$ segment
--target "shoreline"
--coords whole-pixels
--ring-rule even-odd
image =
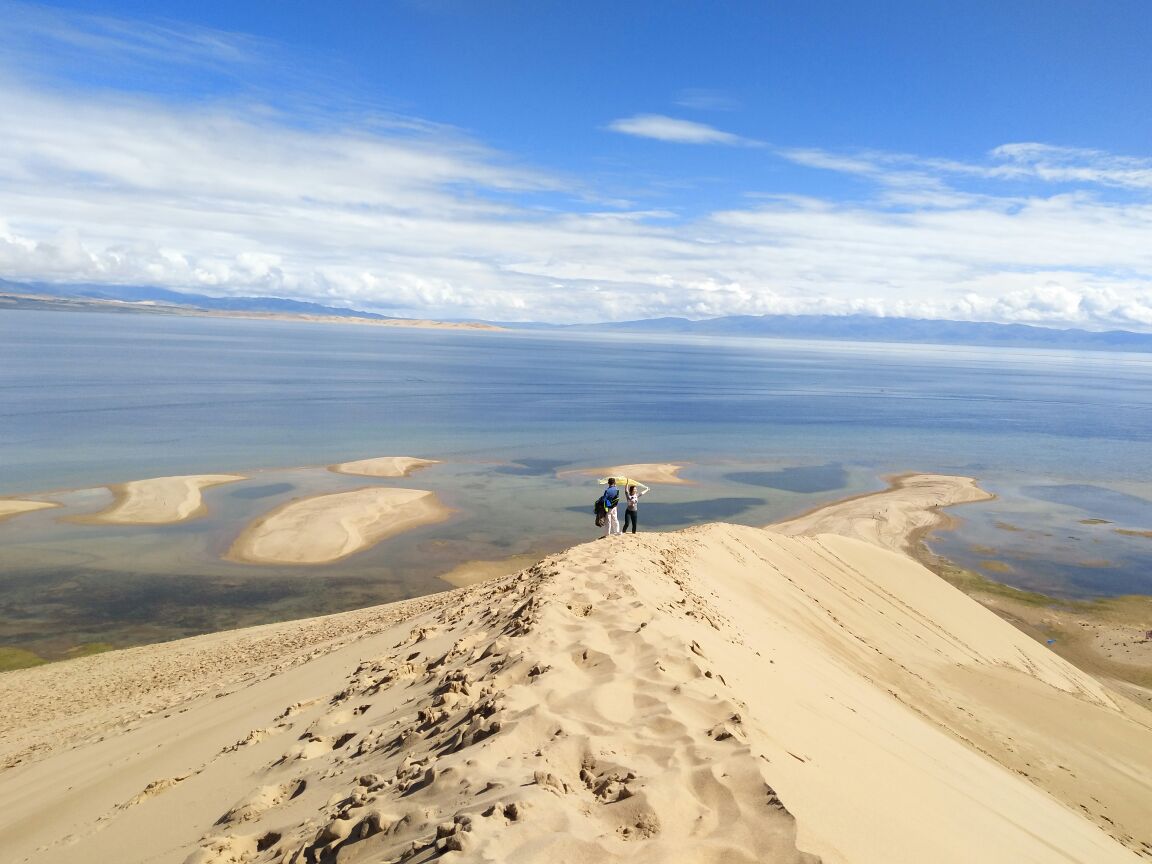
[[[1122,595],[1085,600],[1072,600],[1014,588],[962,567],[932,551],[926,533],[909,553],[920,564],[1004,620],[1079,668],[1110,682],[1138,701],[1152,708],[1152,641],[1139,638],[1152,620],[1152,595]],[[1127,646],[1131,659],[1118,660],[1113,652],[1121,645]]]
[[[13,498],[2,498],[0,502],[0,522],[13,518],[24,513],[35,512],[41,510],[62,507],[58,502],[47,502]]]
[[[282,321],[310,323],[359,325],[423,329],[463,330],[475,332],[507,332],[508,328],[481,322],[396,318],[371,318],[352,316],[231,310],[218,310],[153,302],[131,301],[0,292],[0,310],[18,311],[65,312],[155,315],[173,317],[192,317]]]

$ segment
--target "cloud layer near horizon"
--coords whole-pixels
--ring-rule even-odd
[[[347,305],[399,315],[569,322],[681,315],[848,313],[1152,329],[1152,161],[1032,143],[1007,144],[972,162],[883,153],[834,153],[816,148],[757,148],[763,159],[833,174],[870,191],[836,199],[774,194],[772,189],[750,188],[727,208],[701,213],[640,192],[625,206],[616,190],[593,176],[578,179],[488,148],[456,130],[409,117],[279,110],[260,100],[181,102],[105,89],[81,92],[30,81],[8,70],[0,75],[0,108],[7,120],[0,146],[0,277],[21,281],[142,284],[218,294],[263,294]],[[608,123],[601,133],[657,138],[661,147],[749,144],[743,137],[692,121],[642,114]],[[218,61],[240,49],[198,33]]]

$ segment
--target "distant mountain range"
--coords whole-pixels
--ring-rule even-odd
[[[731,316],[700,320],[672,317],[595,324],[567,325],[514,322],[479,322],[514,329],[538,329],[647,334],[676,334],[870,342],[1074,349],[1152,353],[1152,334],[1120,330],[1100,331],[1049,328],[1026,325],[864,316],[767,315],[763,316]],[[58,285],[14,282],[0,279],[0,295],[33,295],[44,300],[29,299],[18,305],[42,308],[72,308],[90,311],[201,311],[319,316],[399,321],[403,319],[353,309],[272,297],[213,297],[148,287],[95,285]]]
[[[316,303],[269,297],[216,297],[178,292],[160,288],[82,284],[78,285],[56,285],[44,283],[20,283],[0,279],[0,293],[5,293],[69,299],[78,299],[119,303],[147,304],[226,312],[252,312],[295,315],[313,315],[388,320],[389,316],[345,308],[328,306]],[[120,306],[120,311],[131,311]]]
[[[596,325],[595,329],[642,333],[672,333],[702,335],[931,344],[1080,349],[1143,352],[1152,352],[1152,334],[1118,330],[1100,332],[1077,329],[1056,329],[1029,325],[865,316],[767,315],[763,316],[731,316],[697,321],[681,318],[661,318]]]

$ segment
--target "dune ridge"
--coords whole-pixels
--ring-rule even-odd
[[[407,604],[109,654],[0,676],[0,705],[19,704],[22,692],[55,693],[57,730],[87,726],[91,741],[44,733],[30,748],[32,713],[7,719],[0,708],[0,755],[14,734],[23,740],[21,759],[0,772],[0,843],[17,861],[62,863],[91,861],[286,864],[403,861],[600,862],[1033,862],[1130,862],[1152,858],[1152,716],[988,612],[908,557],[855,538],[832,535],[792,536],[745,526],[709,525],[672,533],[600,540],[554,555],[519,573]],[[86,701],[84,687],[136,669],[139,685],[116,713],[112,685]],[[328,626],[341,632],[329,644],[320,636]],[[123,714],[151,700],[150,713]],[[277,639],[293,647],[277,660]],[[149,689],[149,662],[160,682]]]

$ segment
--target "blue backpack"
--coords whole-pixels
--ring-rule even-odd
[[[607,488],[603,496],[604,507],[606,511],[613,509],[617,506],[619,498],[619,490],[614,486]]]

